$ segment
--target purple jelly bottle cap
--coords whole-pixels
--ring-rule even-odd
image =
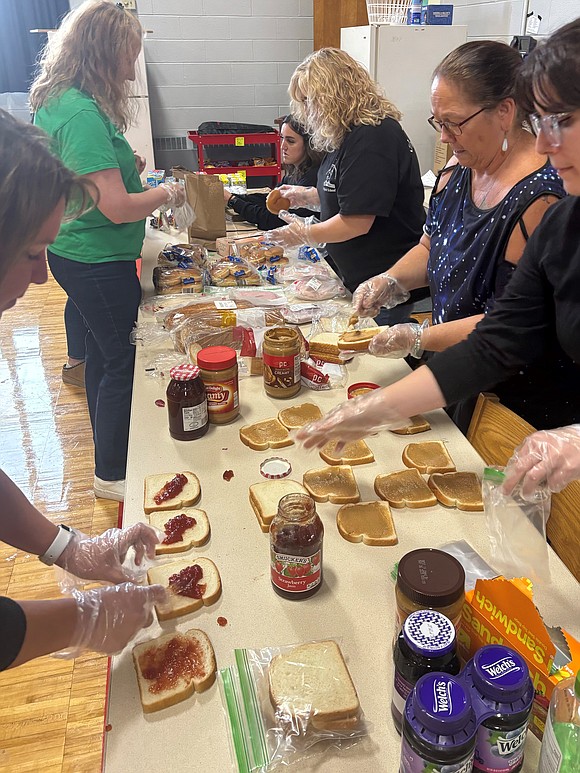
[[[437,672],[424,675],[418,680],[413,690],[412,697],[413,705],[416,721],[428,730],[441,736],[451,736],[456,734],[472,724],[474,715],[470,698],[462,684],[452,676],[442,673]]]
[[[455,628],[449,619],[441,613],[435,610],[419,610],[409,615],[406,619],[403,626],[403,638],[412,651],[426,657],[437,657],[445,655],[453,650],[455,642]]]
[[[522,698],[529,689],[530,680],[528,667],[522,657],[510,648],[499,645],[486,645],[476,652],[473,658],[471,671],[474,685],[483,696],[499,703],[512,703]]]

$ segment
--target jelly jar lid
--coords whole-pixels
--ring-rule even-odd
[[[192,380],[199,376],[200,370],[197,366],[188,363],[184,363],[170,368],[170,376],[173,380],[180,381],[187,381]]]
[[[453,650],[455,642],[455,628],[449,619],[435,610],[419,610],[409,615],[406,619],[403,626],[403,637],[410,649],[420,655],[428,657],[436,657],[445,655]]]
[[[404,555],[399,562],[397,577],[397,585],[400,591],[412,601],[427,607],[442,607],[450,605],[459,599],[464,594],[465,574],[463,567],[454,557],[443,551],[432,548],[419,548]]]
[[[497,702],[504,703],[512,703],[524,697],[526,692],[529,688],[530,680],[528,667],[522,657],[512,649],[501,645],[487,645],[478,650],[473,657],[471,673],[474,685],[483,696]]]
[[[219,370],[228,368],[232,366],[236,363],[236,353],[231,347],[225,346],[212,346],[201,349],[197,354],[197,362],[200,367],[211,370]]]
[[[412,700],[416,721],[428,730],[441,736],[452,736],[466,728],[473,722],[474,715],[470,697],[461,682],[446,673],[433,672],[425,675],[418,680],[412,692]]]

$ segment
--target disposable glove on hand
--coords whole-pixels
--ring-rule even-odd
[[[181,207],[186,203],[186,194],[185,187],[179,182],[161,183],[158,187],[164,189],[167,194],[167,202],[160,208],[163,210]]]
[[[396,358],[402,358],[410,355],[418,359],[422,356],[424,349],[423,342],[424,332],[428,326],[427,320],[421,325],[414,323],[401,323],[388,328],[374,337],[369,344],[369,353],[377,357]]]
[[[128,580],[138,580],[143,578],[146,570],[145,559],[153,560],[155,556],[155,547],[160,541],[160,532],[143,523],[137,523],[125,529],[111,529],[93,538],[76,531],[63,552],[55,563],[62,569],[78,578],[114,583],[122,583]],[[134,563],[136,568],[122,567],[130,547],[135,550]],[[68,588],[72,584],[63,579],[61,586]]]
[[[407,301],[410,297],[410,293],[393,277],[387,273],[383,273],[370,278],[357,287],[353,295],[353,307],[360,316],[374,317],[379,314],[381,307],[389,309]]]
[[[580,478],[580,423],[553,430],[543,430],[532,434],[516,449],[505,470],[506,477],[503,486],[504,493],[510,494],[517,484],[521,482],[521,492],[524,497],[529,497],[540,483],[545,482],[551,492],[558,493],[570,482]]]
[[[154,603],[162,603],[167,599],[165,590],[162,585],[138,586],[128,582],[120,585],[101,588],[83,592],[74,590],[72,594],[77,604],[77,615],[76,626],[70,646],[65,650],[56,653],[56,657],[73,658],[88,650],[110,655],[120,652],[142,628],[148,627],[154,621],[152,612]]]
[[[265,242],[286,247],[292,247],[305,244],[317,248],[323,246],[311,235],[311,230],[313,225],[319,222],[314,216],[303,218],[295,214],[290,213],[283,209],[277,216],[289,224],[279,228],[265,233],[263,239]]]
[[[403,416],[396,408],[388,405],[385,401],[383,389],[378,389],[344,402],[326,414],[323,418],[300,429],[296,436],[297,440],[307,449],[316,447],[320,448],[332,439],[338,439],[337,452],[348,443],[362,438],[376,431],[396,426],[402,426],[408,417]]]
[[[320,202],[317,188],[312,186],[281,185],[279,189],[281,195],[289,200],[289,209],[305,208],[314,211],[320,211]]]

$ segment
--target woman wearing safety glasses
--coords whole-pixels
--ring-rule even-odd
[[[298,437],[306,447],[320,446],[335,437],[347,442],[389,426],[405,417],[444,406],[490,388],[498,381],[541,359],[555,349],[561,350],[571,366],[578,369],[580,361],[580,23],[580,18],[559,30],[536,48],[524,62],[518,81],[517,95],[520,106],[529,113],[531,126],[537,132],[536,151],[546,153],[561,176],[569,196],[552,207],[530,239],[517,269],[504,294],[466,340],[433,357],[427,364],[395,384],[341,404],[322,419],[301,430]],[[508,467],[507,489],[523,479],[524,491],[530,491],[541,481],[546,480],[552,491],[560,491],[569,481],[580,477],[580,425],[534,433],[517,450]],[[559,370],[549,374],[554,383],[563,378]]]
[[[522,255],[527,241],[550,206],[566,194],[544,151],[537,152],[533,136],[524,126],[525,115],[515,104],[513,89],[523,60],[512,47],[493,41],[476,41],[461,46],[449,54],[436,69],[432,80],[431,103],[434,114],[428,122],[453,149],[454,156],[439,176],[430,203],[427,221],[421,241],[388,271],[367,281],[356,291],[353,301],[358,314],[374,315],[381,304],[390,307],[402,302],[413,288],[429,285],[433,302],[433,327],[405,323],[392,327],[374,339],[370,352],[377,356],[420,358],[424,352],[441,351],[465,338],[503,293]],[[576,413],[569,413],[570,395],[580,390],[580,375],[566,372],[560,386],[545,384],[550,368],[565,368],[565,364],[557,361],[535,365],[494,388],[503,403],[540,428],[576,419]],[[468,428],[475,400],[469,399],[447,409],[453,419],[465,433]]]

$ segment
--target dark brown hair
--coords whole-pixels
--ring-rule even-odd
[[[296,133],[304,139],[306,156],[299,165],[289,164],[283,165],[285,172],[286,184],[297,184],[304,176],[308,170],[314,167],[319,168],[323,154],[318,151],[314,150],[311,144],[311,137],[303,125],[299,123],[295,117],[290,114],[285,116],[282,122],[282,126],[287,125]]]
[[[534,112],[538,106],[547,113],[571,112],[580,108],[580,18],[561,28],[539,44],[525,59],[516,84],[516,91],[519,104],[526,113]]]

